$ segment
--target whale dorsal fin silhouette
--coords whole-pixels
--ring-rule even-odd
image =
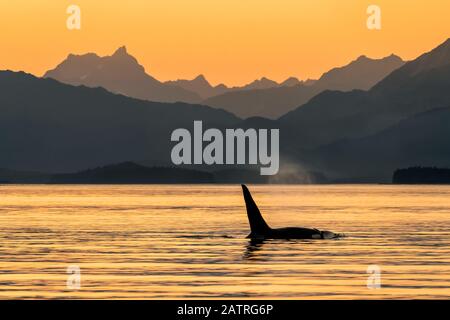
[[[263,235],[267,233],[267,232],[271,230],[263,218],[247,187],[244,185],[242,185],[244,199],[245,201],[248,217],[251,230],[251,235]]]

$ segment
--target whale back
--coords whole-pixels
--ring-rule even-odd
[[[242,185],[244,199],[245,201],[247,213],[251,230],[251,235],[255,236],[258,235],[264,235],[268,233],[271,229],[267,224],[261,214],[248,189],[245,185]]]

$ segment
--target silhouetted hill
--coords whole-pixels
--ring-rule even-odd
[[[54,69],[47,72],[44,76],[46,78],[52,78],[64,83],[72,85],[83,85],[89,87],[102,87],[114,93],[122,94],[130,97],[152,101],[161,102],[198,102],[202,99],[195,93],[177,86],[167,85],[162,83],[146,73],[144,69],[133,56],[129,55],[125,47],[121,47],[111,56],[100,57],[93,53],[82,55],[75,55],[71,54],[60,64]]]
[[[392,55],[382,59],[370,59],[363,56],[343,67],[333,69],[323,75],[320,79],[316,81],[285,86],[274,86],[269,88],[257,90],[241,90],[225,93],[205,100],[204,104],[223,109],[233,113],[244,118],[254,116],[261,116],[273,119],[277,118],[290,111],[302,105],[315,96],[325,90],[333,90],[350,91],[356,89],[367,90],[393,71],[405,63],[399,57]]]
[[[170,141],[171,132],[177,128],[192,128],[194,120],[203,120],[204,128],[213,127],[217,128],[230,127],[240,120],[231,114],[205,106],[178,103],[172,104],[143,101],[113,94],[101,88],[76,87],[63,84],[51,79],[41,79],[25,73],[2,71],[0,75],[0,149],[2,153],[0,160],[0,167],[16,170],[38,171],[55,173],[60,172],[72,172],[103,165],[107,163],[118,163],[129,160],[150,163],[154,165],[171,165],[170,152],[173,145]]]
[[[407,169],[399,169],[394,172],[393,179],[393,184],[450,184],[450,169],[444,169],[433,167],[412,167]]]
[[[52,176],[50,183],[77,184],[131,184],[168,183],[172,184],[183,183],[212,183],[214,179],[212,174],[205,172],[193,170],[169,167],[145,167],[132,162],[126,162],[118,164],[100,167],[93,169],[71,174],[58,174]]]

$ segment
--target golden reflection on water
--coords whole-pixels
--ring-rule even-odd
[[[289,299],[418,298],[450,298],[450,186],[367,186],[357,185],[335,186],[250,186],[251,191],[271,227],[296,226],[314,227],[346,234],[346,238],[331,240],[267,241],[254,244],[246,238],[248,227],[240,186],[196,185],[92,186],[2,185],[0,189],[0,298],[285,298]],[[66,287],[68,265],[78,265],[81,269],[81,289],[73,290]],[[379,265],[382,272],[380,289],[367,289],[368,265]]]

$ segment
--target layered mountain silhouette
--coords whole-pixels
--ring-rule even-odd
[[[125,46],[119,48],[110,56],[101,57],[94,53],[79,55],[70,54],[67,58],[54,69],[46,72],[43,78],[52,78],[63,83],[77,86],[82,85],[89,87],[103,87],[109,91],[140,99],[158,102],[175,102],[198,103],[207,98],[229,92],[244,90],[263,89],[275,87],[291,86],[301,83],[298,79],[292,77],[280,84],[264,77],[241,87],[228,87],[223,84],[212,86],[202,74],[191,80],[180,80],[161,82],[146,73],[145,69],[133,56],[129,54]]]
[[[231,92],[237,92],[241,91],[265,89],[281,87],[290,87],[298,85],[304,83],[293,76],[280,83],[269,79],[265,77],[263,77],[243,86],[228,87],[224,84],[220,84],[216,86],[212,86],[206,79],[203,75],[200,75],[195,78],[191,80],[184,80],[168,81],[164,83],[168,84],[178,86],[190,91],[194,92],[204,99],[206,99],[226,93]]]
[[[316,81],[310,81],[303,83],[297,83],[292,81],[288,81],[289,85],[274,86],[267,88],[257,88],[257,90],[239,90],[212,97],[202,102],[207,105],[226,110],[244,118],[255,116],[261,116],[273,119],[277,118],[303,104],[316,95],[326,90],[332,90],[349,91],[357,89],[362,90],[367,90],[369,89],[393,71],[403,65],[404,61],[397,56],[393,55],[382,59],[372,59],[362,56],[343,67],[333,69],[323,74],[321,78]]]
[[[399,68],[368,91],[357,91],[347,92],[327,91],[320,94],[304,105],[280,118],[277,123],[289,134],[296,137],[295,141],[286,142],[285,148],[290,149],[316,170],[324,169],[329,174],[339,177],[374,177],[388,182],[395,168],[419,165],[448,167],[450,162],[450,90],[450,38],[440,46]]]
[[[446,62],[442,58],[442,52],[446,52],[450,45],[450,41],[447,41],[431,52],[423,55],[396,70],[368,91],[356,90],[349,92],[332,91],[328,90],[316,96],[307,103],[293,111],[286,114],[279,119],[283,126],[296,130],[306,140],[297,142],[304,147],[313,147],[330,143],[336,140],[369,135],[395,124],[404,119],[416,114],[433,109],[447,107],[450,101],[449,82],[449,76],[450,53]],[[441,61],[440,67],[436,66],[435,60]],[[428,69],[424,65],[429,64]]]
[[[44,78],[52,78],[63,83],[77,86],[82,85],[89,87],[103,87],[109,91],[140,99],[159,102],[175,102],[200,103],[229,111],[240,117],[261,116],[274,119],[303,104],[319,93],[325,90],[334,90],[349,91],[355,89],[367,90],[391,72],[404,63],[399,57],[393,55],[379,60],[372,59],[362,56],[345,67],[332,69],[316,81],[309,80],[304,82],[292,77],[280,83],[263,77],[241,87],[228,87],[223,84],[212,86],[204,76],[200,75],[191,80],[182,80],[168,81],[163,83],[146,73],[144,69],[133,56],[128,53],[126,47],[120,47],[113,55],[101,57],[93,53],[78,55],[71,54],[60,64],[56,68],[45,73]]]
[[[177,128],[191,128],[194,120],[202,120],[205,128],[209,126],[220,128],[231,126],[239,120],[232,114],[205,106],[176,103],[171,104],[143,101],[111,93],[102,88],[77,87],[64,84],[52,79],[44,79],[20,72],[0,71],[0,151],[0,168],[57,173],[74,172],[111,163],[119,163],[132,160],[155,164],[171,164],[170,153],[172,144],[170,140],[172,131]]]
[[[77,86],[82,85],[89,87],[102,87],[114,93],[122,94],[130,97],[159,102],[199,102],[202,98],[197,94],[180,87],[162,83],[145,72],[144,67],[140,65],[136,59],[128,53],[126,47],[121,47],[115,51],[113,55],[109,56],[101,57],[93,53],[81,55],[75,55],[71,54],[60,64],[56,68],[45,73],[44,78],[52,78],[64,83]]]
[[[317,172],[316,179],[326,181],[325,177],[334,181],[358,181],[389,182],[396,168],[420,166],[449,168],[450,164],[450,68],[450,39],[433,50],[398,68],[368,90],[337,91],[325,90],[294,110],[275,120],[253,117],[243,120],[228,112],[202,105],[150,102],[112,93],[102,88],[67,85],[52,79],[37,78],[22,72],[0,71],[0,168],[5,168],[3,181],[19,172],[35,172],[58,173],[76,172],[109,164],[131,161],[149,166],[169,166],[171,149],[170,134],[175,128],[192,128],[193,120],[202,120],[205,128],[280,128],[281,175],[263,180],[267,182],[285,182],[296,176],[305,180],[304,172]],[[247,91],[285,91],[288,96],[291,89],[318,87],[319,80],[313,83]],[[247,175],[244,170],[223,176],[221,181]],[[332,71],[322,78],[330,82],[335,78]],[[363,63],[368,58],[359,58],[356,63]],[[229,168],[218,167],[210,170],[226,170]],[[188,169],[204,170],[203,166]]]

